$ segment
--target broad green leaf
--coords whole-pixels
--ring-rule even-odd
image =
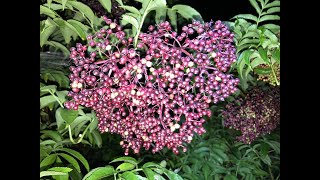
[[[61,136],[58,132],[50,130],[44,130],[40,131],[40,133],[44,133],[39,137],[43,139],[45,139],[43,138],[49,137],[53,140],[57,142],[61,141],[62,140]]]
[[[103,178],[108,177],[114,174],[115,172],[113,167],[111,166],[107,166],[105,167],[100,167],[93,169],[88,173],[84,176],[82,180],[98,180]]]
[[[53,0],[47,0],[47,3],[50,9],[52,1]]]
[[[53,164],[55,162],[57,154],[56,156],[56,154],[52,154],[48,156],[42,160],[40,164],[40,168]]]
[[[238,178],[233,175],[229,174],[225,176],[223,180],[238,180]]]
[[[264,68],[256,67],[254,70],[255,73],[260,74],[270,74],[271,72],[271,68]]]
[[[264,8],[268,8],[278,6],[280,6],[280,1],[276,0],[272,2],[267,4]]]
[[[73,169],[66,167],[53,167],[47,170],[51,171],[62,172],[67,173],[72,171]]]
[[[50,18],[55,18],[57,15],[53,10],[49,9],[49,8],[42,5],[40,5],[40,14],[42,14],[52,17]]]
[[[257,67],[257,66],[262,64],[266,64],[264,60],[259,56],[260,57],[255,58],[251,63],[252,70],[253,69]]]
[[[191,19],[200,20],[198,21],[203,22],[203,20],[201,14],[196,10],[190,6],[186,5],[179,4],[175,5],[171,8],[171,9],[175,11],[176,9],[177,13],[178,13],[183,17],[187,19]]]
[[[99,0],[100,4],[107,10],[107,12],[111,13],[111,0]]]
[[[247,37],[252,38],[259,38],[259,34],[256,32],[251,31],[251,32],[246,33],[242,38],[249,38]]]
[[[277,63],[280,63],[280,49],[279,48],[277,49],[272,53],[272,57],[276,60]]]
[[[55,144],[56,142],[52,140],[47,140],[43,141],[39,144],[42,145],[46,145]]]
[[[117,158],[111,161],[110,163],[119,162],[127,162],[133,164],[133,165],[137,165],[138,163],[136,159],[131,157],[121,157]]]
[[[157,8],[156,11],[155,20],[156,24],[160,24],[158,23],[165,21],[166,17],[167,9],[160,7],[162,8]]]
[[[155,174],[154,177],[155,180],[167,180],[165,178],[158,174]],[[171,179],[170,178],[170,180],[171,180]]]
[[[79,21],[71,19],[67,20],[68,23],[73,26],[78,34],[82,39],[83,40],[85,40],[87,35],[88,35],[87,30],[88,32],[89,27],[85,25]]]
[[[70,125],[78,116],[78,111],[74,110],[69,110],[64,108],[62,109],[61,110],[60,114],[63,119],[63,121],[64,119],[66,123]]]
[[[131,170],[135,168],[135,165],[130,163],[125,162],[121,164],[115,169],[118,171],[126,171]]]
[[[167,14],[171,23],[171,24],[176,32],[177,30],[177,16],[176,11],[173,10],[169,8],[167,11]]]
[[[68,93],[69,92],[65,90],[63,91],[57,91],[56,93],[58,97],[58,98],[62,104],[63,103],[66,101],[66,97]]]
[[[267,50],[266,50],[261,47],[258,49],[258,51],[262,59],[268,64],[270,64],[269,58],[268,58],[267,54]]]
[[[280,12],[280,7],[273,7],[269,9],[268,9],[266,13],[268,14],[277,13],[275,12]]]
[[[280,20],[280,16],[276,15],[265,15],[263,16],[259,19],[259,23],[266,21],[273,20]]]
[[[276,35],[269,30],[267,28],[264,32],[264,35],[270,39],[272,43],[277,43],[278,41],[278,39]]]
[[[240,42],[239,43],[237,46],[240,46],[246,44],[256,45],[257,44],[260,42],[259,39],[252,39],[246,38],[244,39]]]
[[[261,26],[263,27],[270,30],[274,32],[276,32],[280,30],[280,26],[279,25],[271,24],[265,24]]]
[[[252,20],[256,22],[257,22],[258,18],[255,16],[251,14],[241,14],[237,15],[230,19],[244,18],[242,19],[245,19]]]
[[[80,2],[74,1],[68,1],[68,4],[72,5],[73,7],[77,9],[84,15],[89,19],[91,27],[93,26],[95,16],[93,12],[90,8],[90,7]]]
[[[58,24],[59,28],[61,33],[64,38],[64,39],[67,44],[70,43],[71,39],[71,37],[75,32],[76,34],[76,32],[75,28],[68,23],[64,20],[60,18],[56,18],[55,17],[54,22]],[[71,26],[72,28],[69,27]]]
[[[241,79],[243,79],[243,70],[246,63],[243,59],[244,52],[242,52],[239,57],[238,60],[237,65],[237,69],[239,76],[240,74]]]
[[[261,12],[261,10],[257,2],[255,1],[257,0],[249,0],[250,4],[254,7],[257,13],[260,14]]]
[[[46,176],[61,175],[67,175],[67,173],[52,171],[41,171],[40,174],[40,178]]]
[[[52,103],[56,102],[57,101],[55,97],[53,95],[49,95],[47,96],[41,97],[40,100],[40,109],[41,109],[51,104]]]
[[[159,165],[164,168],[166,167],[167,163],[165,160],[162,160]]]
[[[56,85],[46,85],[48,86],[44,86],[40,88],[40,91],[46,91],[50,92],[50,90],[53,94],[54,92],[55,94],[57,87]]]
[[[58,42],[54,41],[48,41],[44,44],[49,45],[55,47],[58,49],[59,49],[63,52],[64,56],[68,56],[66,57],[70,56],[70,52],[65,46]]]
[[[248,48],[253,45],[249,44],[243,44],[245,45],[238,46],[237,49],[237,54],[243,50]]]
[[[250,31],[254,31],[255,33],[257,29],[257,25],[255,24],[251,24],[248,28],[247,30]]]
[[[72,164],[75,169],[79,172],[81,172],[80,167],[76,159],[69,155],[64,153],[58,153],[57,155],[61,156],[63,158],[71,164]]]
[[[55,115],[56,121],[58,129],[59,130],[61,130],[64,124],[65,124],[65,120],[61,117],[61,110],[64,108],[60,107],[56,110]]]
[[[70,124],[71,128],[72,129],[73,129],[79,125],[79,124],[83,122],[85,125],[89,120],[90,122],[91,118],[85,115],[86,116],[79,116]]]
[[[250,67],[251,67],[250,58],[251,54],[255,51],[247,50],[243,52],[243,59],[245,62],[245,64],[249,66]]]
[[[170,180],[183,180],[181,176],[173,172],[166,169],[165,168],[164,173]]]
[[[152,167],[161,168],[161,166],[153,162],[148,162],[144,164],[143,167],[144,168],[151,168]]]
[[[89,165],[86,159],[78,152],[74,150],[66,148],[63,148],[60,150],[68,153],[75,157],[83,164],[87,171],[88,171],[90,170]]]
[[[55,31],[56,27],[57,26],[51,25],[47,26],[44,27],[46,28],[42,29],[44,30],[40,32],[40,46],[42,47],[47,41],[51,34]]]
[[[62,8],[63,11],[65,7],[68,0],[61,0]]]
[[[135,13],[138,17],[141,16],[141,15],[138,9],[137,10],[134,6],[130,6],[122,5],[123,6],[118,6],[133,13],[134,15]]]
[[[149,168],[143,168],[143,171],[146,176],[149,180],[154,180],[154,177],[156,173],[154,172]]]
[[[99,134],[98,130],[95,130],[90,133],[92,134],[95,141],[95,142],[99,148],[102,147],[102,139],[100,133]]]
[[[126,21],[131,24],[132,24],[133,28],[134,26],[137,31],[139,27],[139,24],[136,18],[133,17],[125,14],[122,15],[122,20]]]
[[[139,180],[137,176],[132,172],[128,171],[129,172],[123,172],[125,173],[121,174],[121,177],[125,179],[126,180]]]

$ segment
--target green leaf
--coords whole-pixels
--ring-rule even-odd
[[[47,41],[50,35],[54,32],[55,32],[56,26],[52,25],[46,25],[44,29],[40,32],[40,46],[42,47]]]
[[[41,171],[40,174],[40,178],[46,176],[61,175],[67,175],[67,173],[52,171]]]
[[[264,35],[270,39],[272,43],[277,43],[278,41],[278,39],[276,35],[269,30],[267,28],[264,32]]]
[[[67,173],[71,172],[73,169],[66,167],[53,167],[47,170],[52,171]]]
[[[105,167],[100,167],[93,169],[88,173],[84,176],[82,180],[98,180],[103,178],[108,177],[114,174],[115,172],[113,167],[111,166],[107,166]]]
[[[237,46],[240,46],[246,44],[255,45],[259,43],[260,42],[259,39],[252,39],[246,38],[242,40]]]
[[[223,180],[238,180],[238,178],[236,176],[229,174],[225,176]]]
[[[56,102],[56,100],[54,96],[53,95],[49,95],[47,96],[41,97],[40,100],[40,109],[41,109],[51,104],[52,103]]]
[[[267,54],[267,50],[266,50],[261,47],[258,49],[258,51],[262,59],[268,64],[270,64],[269,58],[268,58]]]
[[[280,49],[279,48],[277,49],[272,53],[272,57],[276,60],[277,63],[280,63]]]
[[[266,5],[264,8],[268,8],[278,6],[280,6],[280,1],[276,0],[277,1],[274,1]]]
[[[44,134],[41,135],[42,140],[43,139],[47,137],[49,137],[53,140],[57,142],[61,141],[62,140],[61,136],[58,132],[50,130],[43,130],[39,132]]]
[[[57,15],[55,12],[47,7],[40,5],[40,14],[43,14],[48,16],[52,18],[55,18]]]
[[[261,12],[261,10],[257,2],[255,1],[257,0],[249,0],[250,4],[254,7],[257,13],[260,14]]]
[[[68,23],[73,26],[78,34],[81,38],[83,40],[85,40],[87,35],[88,35],[87,30],[88,32],[89,27],[83,24],[79,21],[71,19],[67,20]]]
[[[40,91],[44,92],[45,91],[50,92],[50,90],[53,94],[54,92],[55,94],[57,87],[56,85],[46,85],[48,86],[44,86],[40,88]]]
[[[165,168],[164,173],[170,180],[183,180],[181,176],[173,172],[166,169]]]
[[[95,130],[90,133],[93,135],[95,142],[99,148],[102,147],[102,139],[100,134],[98,130]]]
[[[167,12],[167,14],[171,23],[171,24],[173,27],[176,32],[177,30],[177,16],[176,11],[172,10],[173,9],[168,9]]]
[[[56,121],[58,129],[59,130],[63,129],[62,128],[65,123],[64,119],[61,117],[61,110],[64,108],[60,107],[56,110],[55,115]]]
[[[40,164],[40,168],[51,165],[52,164],[55,162],[57,155],[56,154],[52,154],[48,156],[42,160]]]
[[[62,6],[62,10],[64,10],[65,7],[68,0],[62,0],[61,2]]]
[[[270,74],[271,72],[271,68],[264,68],[256,67],[254,70],[255,73],[260,74]]]
[[[183,17],[187,19],[191,19],[200,20],[198,21],[203,22],[202,16],[201,15],[198,11],[191,7],[187,5],[186,5],[179,4],[175,5],[170,9],[178,11],[176,12],[178,13]]]
[[[66,123],[70,125],[78,116],[78,111],[74,110],[70,110],[63,108],[60,113],[61,116]]]
[[[252,20],[256,22],[257,22],[258,18],[255,16],[251,14],[241,14],[237,15],[230,19],[244,18],[242,19],[245,19]]]
[[[111,13],[111,0],[99,0],[100,4],[107,10],[107,12]]]
[[[125,14],[122,15],[122,20],[126,21],[131,24],[132,24],[133,27],[137,30],[138,30],[139,24],[136,18],[133,17]]]
[[[252,59],[251,65],[252,69],[253,69],[259,65],[262,64],[266,64],[264,60],[260,57],[260,54],[259,57],[258,57],[253,60]]]
[[[80,2],[74,1],[68,1],[68,5],[69,4],[80,11],[81,13],[89,19],[91,26],[92,28],[93,26],[95,16],[93,12],[90,8],[90,7]]]
[[[158,174],[155,174],[154,179],[159,180],[167,180],[165,178]]]
[[[115,169],[118,171],[126,171],[131,170],[135,168],[135,165],[130,163],[125,162],[121,164]]]
[[[111,161],[110,163],[119,162],[128,162],[134,165],[137,165],[138,163],[136,159],[131,157],[120,157],[118,158],[117,158]],[[158,166],[157,163],[156,165]]]
[[[52,1],[53,0],[47,0],[47,3],[50,9]]]
[[[122,0],[117,0],[116,1],[116,2],[120,3],[118,4],[122,6],[123,4]]]
[[[71,128],[71,129],[75,129],[75,127],[80,126],[81,123],[85,124],[92,119],[91,118],[91,117],[84,115],[86,116],[79,116],[70,124]]]
[[[68,153],[75,157],[83,164],[87,171],[88,171],[90,170],[89,165],[86,159],[78,152],[74,150],[66,148],[63,148],[60,150]]]
[[[167,9],[160,7],[162,8],[157,8],[156,11],[155,20],[156,24],[160,24],[158,23],[165,21],[166,17]]]
[[[80,167],[76,159],[69,155],[64,153],[58,153],[57,155],[61,156],[62,157],[71,164],[72,164],[75,169],[79,172],[81,172]]]
[[[92,119],[92,123],[91,121],[89,129],[90,131],[91,132],[96,129],[97,129],[98,124],[98,120],[96,116],[94,115]]]
[[[132,172],[128,171],[130,172],[123,172],[125,173],[121,174],[121,177],[125,179],[126,180],[139,180],[137,176]]]
[[[251,32],[253,31],[247,33],[241,38],[249,38],[247,37],[251,38],[255,37],[253,38],[259,38],[259,34],[256,32]]]
[[[69,92],[65,90],[63,91],[57,91],[56,93],[61,103],[67,102],[66,101],[66,97],[68,93]]]
[[[280,26],[279,25],[271,24],[265,24],[261,26],[263,27],[270,30],[274,32],[278,32],[280,30]]]
[[[60,4],[55,4],[57,3],[50,4],[50,8],[48,3],[47,2],[46,4],[42,4],[47,7],[48,7],[54,11],[61,10],[63,9],[63,6]],[[73,10],[73,7],[71,5],[67,4],[66,4],[65,8],[72,10]]]
[[[276,15],[266,15],[262,16],[259,20],[259,23],[266,21],[275,20],[280,20],[280,16]]]
[[[61,33],[64,38],[64,39],[67,44],[70,43],[71,39],[71,37],[75,32],[76,34],[76,32],[75,28],[68,23],[64,20],[60,18],[56,18],[55,17],[54,22],[58,24]],[[70,28],[71,27],[73,28]]]
[[[143,171],[146,176],[149,180],[154,180],[154,177],[156,173],[154,172],[149,168],[143,168]]]
[[[194,153],[199,154],[197,153],[205,152],[209,152],[210,150],[210,148],[206,147],[201,147],[199,148],[195,150],[194,149]]]
[[[280,7],[275,7],[268,9],[266,13],[268,14],[277,13],[275,12],[280,12]]]
[[[68,56],[66,57],[70,56],[70,52],[65,46],[58,42],[54,41],[48,41],[44,44],[51,46],[55,47],[55,48],[59,49],[63,52],[64,56]]]
[[[139,10],[132,6],[121,5],[123,6],[118,6],[133,13],[134,14],[136,14],[139,18],[141,15],[139,11]]]
[[[42,142],[41,141],[40,145],[46,145],[55,144],[56,142],[52,140],[46,140]]]

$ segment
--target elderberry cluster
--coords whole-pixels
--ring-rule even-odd
[[[96,33],[87,37],[88,45],[78,44],[71,49],[71,57],[73,64],[70,68],[71,72],[70,77],[72,91],[68,94],[72,99],[64,104],[70,109],[78,109],[79,105],[91,108],[95,111],[99,121],[98,127],[101,132],[107,132],[119,134],[124,139],[119,143],[125,150],[125,155],[129,155],[129,148],[133,149],[134,153],[139,153],[141,148],[150,149],[155,153],[166,147],[178,155],[180,147],[185,153],[186,149],[183,142],[190,143],[195,132],[200,135],[206,132],[202,125],[205,121],[203,116],[212,116],[209,107],[209,103],[216,103],[223,100],[236,91],[239,80],[226,72],[231,64],[236,61],[235,48],[233,44],[233,35],[221,21],[201,23],[196,21],[182,28],[181,35],[171,29],[170,22],[162,22],[155,26],[149,26],[148,32],[139,34],[136,49],[133,37],[128,37],[117,23],[104,16],[107,26]],[[88,54],[89,47],[94,50]]]
[[[269,91],[264,91],[260,89],[254,89],[249,92],[244,99],[239,99],[234,102],[227,105],[225,110],[222,113],[224,120],[224,125],[229,128],[241,131],[242,135],[237,137],[237,140],[245,143],[250,144],[258,137],[268,133],[275,129],[280,122],[280,90],[278,86],[276,87],[272,87]]]

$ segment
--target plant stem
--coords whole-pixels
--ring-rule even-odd
[[[49,92],[57,101],[62,108],[64,108],[63,104],[61,102],[57,97],[58,96],[55,96],[53,92],[50,90]]]
[[[272,72],[273,75],[276,82],[277,87],[279,84],[280,86],[280,84],[277,79],[277,77],[275,73],[274,68],[273,69],[272,65],[270,65]]]
[[[147,14],[148,14],[147,10],[152,1],[149,1],[148,5],[147,5],[143,14],[140,22],[139,23],[139,27],[137,31],[137,33],[134,38],[134,46],[136,47],[139,35],[143,25],[143,23],[145,19]]]
[[[270,166],[268,166],[268,168],[271,180],[274,180],[273,174],[272,174]]]

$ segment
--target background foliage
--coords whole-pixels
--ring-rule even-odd
[[[70,49],[77,42],[85,41],[87,35],[95,32],[102,27],[102,19],[99,15],[106,15],[119,20],[126,31],[137,39],[139,32],[145,31],[149,24],[158,23],[165,20],[169,20],[175,29],[194,19],[204,22],[199,12],[190,6],[182,5],[182,1],[150,0],[123,1],[119,0],[99,0],[99,4],[88,1],[64,0],[41,0],[40,5],[40,55],[41,59],[40,106],[40,179],[175,179],[280,179],[280,150],[279,135],[280,127],[270,134],[258,138],[251,144],[244,144],[234,139],[240,133],[224,127],[221,112],[227,104],[240,97],[244,97],[249,90],[255,87],[262,88],[272,86],[280,87],[280,28],[279,23],[280,1],[258,0],[248,0],[257,14],[240,14],[225,22],[235,34],[235,44],[237,48],[237,61],[229,71],[241,79],[240,90],[224,102],[211,106],[213,116],[207,120],[204,126],[207,132],[201,136],[195,136],[186,153],[174,154],[166,149],[155,155],[149,152],[143,151],[139,154],[123,157],[122,149],[119,145],[120,137],[108,134],[100,134],[97,129],[97,119],[92,110],[81,107],[76,111],[64,109],[63,103],[67,100],[70,83],[67,75],[69,62]],[[96,12],[100,8],[100,13]]]

